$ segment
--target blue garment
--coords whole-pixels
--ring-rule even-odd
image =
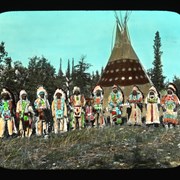
[[[117,93],[111,92],[110,97],[111,95],[111,100],[109,104],[112,108],[114,108],[114,104],[116,101],[117,104],[115,104],[119,107],[121,104],[122,106],[122,101],[120,101],[121,94],[122,93],[118,91]],[[114,102],[114,101],[115,101],[115,102]]]
[[[116,107],[116,113],[117,115],[121,115],[121,111],[120,111],[119,107]]]
[[[53,100],[55,101],[55,109],[56,117],[57,119],[62,118],[63,118],[64,114],[64,100],[65,102],[64,98],[61,98],[61,109],[57,109],[57,101],[58,99]]]

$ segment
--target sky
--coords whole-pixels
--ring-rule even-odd
[[[5,42],[5,48],[8,53],[8,56],[12,58],[13,61],[21,61],[24,67],[28,66],[29,59],[35,56],[44,57],[54,66],[57,73],[59,69],[60,59],[62,59],[62,69],[65,74],[67,67],[67,61],[74,58],[75,66],[83,55],[86,57],[84,62],[92,64],[88,72],[90,72],[98,70],[100,72],[102,67],[105,67],[109,59],[113,45],[115,34],[115,28],[116,22],[114,10],[69,10],[61,10],[57,11],[9,11],[0,13],[0,42]],[[145,70],[153,67],[152,63],[154,59],[154,49],[153,49],[155,34],[158,30],[161,40],[161,49],[162,53],[161,58],[163,74],[166,78],[165,80],[171,81],[176,76],[180,78],[180,16],[178,13],[171,11],[163,11],[133,10],[130,15],[127,23],[132,46]],[[117,15],[124,17],[126,11],[117,11]]]

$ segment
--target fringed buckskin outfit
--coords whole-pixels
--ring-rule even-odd
[[[145,123],[147,126],[151,125],[158,126],[160,123],[160,96],[155,87],[153,85],[149,90],[149,91],[145,99],[145,103],[146,115],[146,119]]]
[[[56,134],[60,133],[67,132],[67,106],[65,100],[66,100],[65,95],[65,93],[61,90],[63,89],[56,89],[55,94],[54,92],[53,100],[51,106],[52,115],[54,123],[54,133]],[[57,94],[60,94],[58,97]]]
[[[122,122],[122,116],[121,118],[122,112],[122,106],[124,102],[124,97],[123,93],[121,89],[120,88],[119,90],[117,85],[113,85],[112,87],[112,91],[109,96],[108,99],[108,107],[110,114],[111,123],[112,125],[117,124],[121,124]]]
[[[142,123],[142,110],[143,96],[142,92],[139,90],[138,86],[134,85],[136,86],[133,86],[132,90],[128,98],[128,102],[130,106],[131,109],[130,112],[129,118],[127,122],[128,125],[140,125],[141,127]]]
[[[33,129],[32,130],[32,125],[34,118],[34,112],[31,104],[27,97],[27,92],[25,90],[21,90],[20,93],[19,97],[19,101],[17,102],[16,111],[16,117],[19,121],[19,136],[22,137],[31,137]],[[21,97],[24,96],[25,96],[25,98]]]
[[[73,118],[71,124],[71,128],[72,126],[73,130],[78,129],[80,129],[84,127],[84,117],[85,111],[84,113],[83,108],[85,108],[86,101],[83,94],[80,93],[80,88],[76,86],[73,89],[73,94],[70,98],[70,102],[73,110]]]
[[[37,115],[36,128],[36,135],[40,136],[43,135],[47,135],[48,133],[48,128],[49,124],[48,123],[49,119],[47,118],[50,118],[46,115],[48,114],[50,110],[50,106],[49,102],[47,98],[48,95],[46,90],[45,90],[43,86],[40,86],[37,90],[37,98],[34,102],[34,106],[36,111],[37,111]]]
[[[8,91],[4,88],[3,89],[1,93],[2,98],[0,104],[0,138],[3,138],[5,135],[6,125],[7,127],[8,136],[11,136],[12,138],[14,126],[13,115],[12,116],[13,112],[13,108],[11,96],[10,92]],[[6,98],[3,97],[6,96]]]
[[[174,83],[169,83],[167,90],[167,94],[164,95],[161,99],[161,104],[163,111],[163,122],[166,128],[172,128],[179,124],[179,122],[177,118],[178,107],[180,103],[179,99],[177,95],[177,88]]]
[[[93,108],[93,103],[91,97],[88,101],[86,98],[85,114],[85,119],[87,128],[88,127],[93,127],[95,118]]]
[[[102,86],[101,88],[98,84],[97,87],[96,85],[93,91],[93,107],[95,115],[95,127],[102,127],[106,124],[105,123],[103,115],[103,91]]]

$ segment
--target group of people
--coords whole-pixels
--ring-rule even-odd
[[[92,92],[92,96],[86,99],[81,92],[80,88],[76,86],[73,88],[73,92],[69,99],[67,97],[65,92],[60,88],[56,89],[53,96],[53,101],[50,103],[48,99],[48,94],[46,90],[43,86],[39,86],[36,93],[37,97],[33,104],[29,101],[27,92],[25,90],[21,90],[19,94],[19,99],[15,106],[14,106],[11,93],[6,89],[4,87],[1,93],[0,110],[0,139],[6,136],[5,131],[11,138],[15,132],[19,137],[31,137],[34,131],[37,136],[48,136],[50,131],[56,134],[62,133],[71,130],[79,129],[80,130],[85,127],[102,127],[108,124],[115,125],[122,124],[123,109],[126,105],[127,125],[136,125],[140,126],[143,124],[142,117],[143,108],[145,111],[145,122],[146,126],[153,126],[158,127],[160,123],[160,109],[162,109],[163,115],[163,125],[167,128],[172,128],[179,124],[179,121],[177,117],[180,101],[177,94],[177,88],[173,83],[169,83],[166,93],[162,97],[153,85],[145,98],[143,94],[136,84],[134,85],[131,92],[127,98],[125,104],[124,94],[119,85],[113,85],[108,98],[108,106],[104,107],[103,103],[104,93],[102,86],[97,85]]]
[[[130,94],[127,99],[126,107],[126,111],[128,115],[127,118],[127,124],[130,125],[137,125],[142,126],[143,122],[142,120],[143,110],[145,111],[145,125],[149,127],[149,126],[153,126],[157,127],[162,123],[165,128],[167,129],[170,128],[176,127],[180,122],[178,119],[178,108],[180,104],[180,101],[178,97],[178,92],[177,88],[174,83],[169,83],[166,90],[166,94],[162,95],[158,92],[155,86],[150,87],[146,97],[145,98],[142,92],[138,87],[137,85],[134,85]],[[112,116],[111,119],[113,120],[117,123],[122,123],[121,115],[122,113],[122,108],[125,104],[124,103],[124,99],[123,92],[120,87],[118,91],[116,85],[114,85],[113,90],[110,95],[109,98],[108,105],[109,103],[109,113],[110,111]],[[162,122],[160,121],[161,113],[162,115]],[[112,118],[115,116],[117,118]],[[161,112],[162,109],[162,113]]]

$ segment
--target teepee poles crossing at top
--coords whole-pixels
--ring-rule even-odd
[[[123,20],[121,12],[120,13],[120,19],[118,16],[116,10],[115,13],[116,22],[119,26],[120,27],[120,31],[123,32],[125,30],[126,30],[128,38],[129,38],[129,41],[131,41],[130,38],[127,26],[127,21],[128,21],[131,14],[131,10],[130,12],[128,11],[127,10],[124,16],[124,22]]]
[[[126,11],[125,15],[124,16],[124,22],[123,20],[121,12],[120,13],[120,19],[118,16],[116,11],[115,10],[115,15],[116,21],[119,25],[121,30],[125,29],[127,24],[127,22],[129,19],[131,12]]]
[[[119,30],[123,31],[126,27],[127,28],[127,22],[129,19],[131,12],[126,11],[124,18],[124,20],[123,22],[121,11],[120,14],[120,20],[119,18],[116,11],[115,10],[115,15],[116,21],[120,27],[121,29]],[[152,81],[151,80],[147,74],[148,73],[145,73],[148,79],[151,85],[152,84],[153,85]],[[143,70],[145,72],[145,70],[141,62],[139,60],[139,64],[140,63]],[[126,29],[129,40],[130,40],[130,35],[129,37],[128,29],[127,29]]]

